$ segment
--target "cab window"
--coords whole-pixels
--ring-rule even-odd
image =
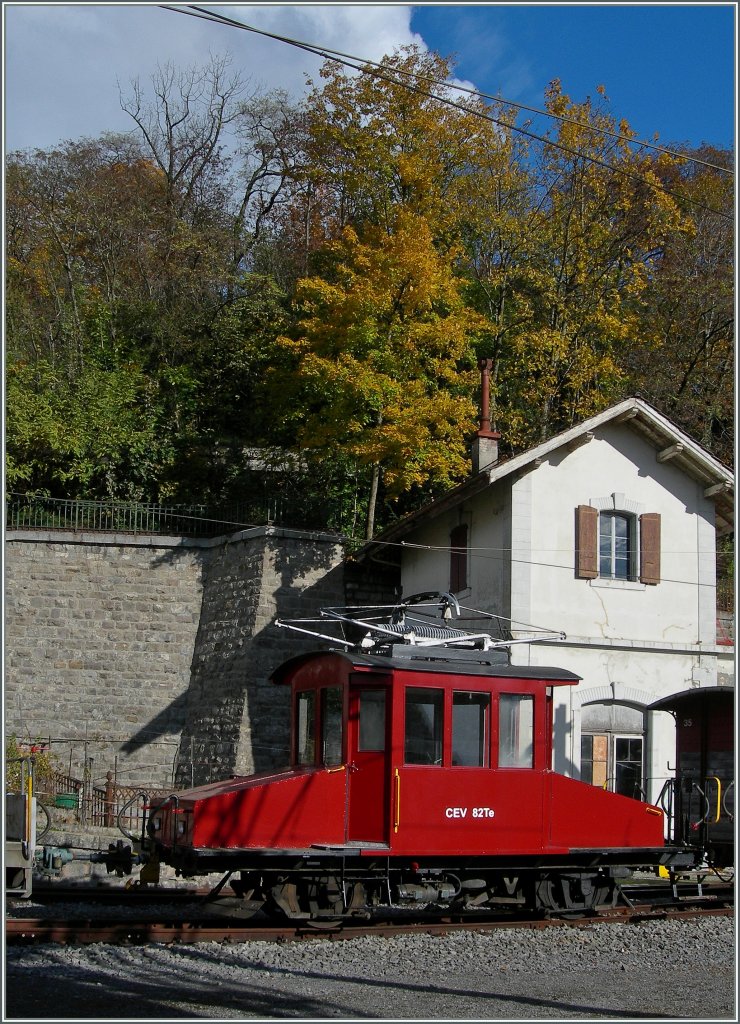
[[[443,691],[435,689],[413,688],[408,687],[405,696],[405,730],[404,759],[406,764],[429,765],[439,765],[442,761],[443,712]]]
[[[533,768],[534,744],[534,699],[532,695],[512,694],[502,693],[499,699],[499,740],[498,761],[499,767]]]
[[[455,691],[452,698],[452,766],[488,767],[488,746],[490,703],[490,693]]]
[[[322,760],[324,765],[338,765],[342,763],[342,687],[328,687],[321,689],[322,750]]]
[[[378,752],[385,750],[386,718],[385,710],[386,704],[386,694],[384,690],[375,689],[361,691],[359,695],[359,727],[358,750],[362,752]]]
[[[297,765],[312,765],[315,760],[315,690],[299,691],[296,700],[296,753],[295,760]]]

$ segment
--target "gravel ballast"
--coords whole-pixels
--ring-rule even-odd
[[[733,917],[709,917],[623,925],[595,923],[584,928],[506,929],[483,933],[458,931],[442,936],[418,934],[389,938],[313,939],[288,943],[260,942],[133,946],[14,946],[6,948],[5,1020],[238,1019],[247,1018],[504,1020],[509,1019],[681,1019],[704,1020],[735,1019],[735,933]]]

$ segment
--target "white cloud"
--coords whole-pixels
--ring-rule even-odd
[[[131,80],[139,76],[144,83],[159,63],[171,62],[180,68],[204,63],[210,54],[230,54],[237,69],[255,85],[284,89],[296,96],[304,90],[305,73],[316,74],[321,60],[283,43],[146,4],[129,5],[9,4],[4,6],[5,150],[51,146],[62,140],[131,129],[131,120],[120,110],[118,81],[126,94]],[[209,5],[213,10],[262,29],[374,60],[400,46],[422,40],[410,30],[411,8],[406,5],[359,6],[261,5]]]

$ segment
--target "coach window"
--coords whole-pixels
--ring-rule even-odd
[[[361,690],[359,697],[359,738],[358,749],[362,752],[376,752],[385,750],[386,718],[385,710],[386,702],[386,691],[381,689]]]
[[[490,703],[490,695],[486,693],[472,692],[453,692],[452,707],[452,766],[488,767],[488,746]]]
[[[337,765],[342,763],[342,687],[328,687],[321,690],[322,751],[322,760],[324,765]]]
[[[404,758],[406,764],[427,765],[440,765],[442,760],[443,712],[443,690],[415,688],[408,687],[406,691],[405,702],[405,737]]]
[[[313,765],[315,758],[315,690],[299,691],[296,700],[296,764],[301,765]]]
[[[534,748],[533,744],[534,700],[532,695],[509,694],[503,693],[499,699],[499,767],[532,768]]]

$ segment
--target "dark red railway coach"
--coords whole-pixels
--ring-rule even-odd
[[[734,822],[734,732],[735,722],[734,689],[726,687],[701,687],[668,696],[651,705],[651,710],[663,710],[673,714],[676,724],[676,748],[675,777],[664,791],[661,801],[669,816],[668,831],[672,841],[704,852],[708,862],[718,869],[734,866],[735,827]]]
[[[159,858],[187,875],[223,870],[233,874],[229,883],[238,897],[294,917],[334,917],[363,912],[377,903],[425,903],[464,907],[516,904],[547,910],[583,909],[617,900],[617,879],[640,867],[677,864],[682,852],[664,845],[664,814],[659,808],[570,779],[551,771],[554,687],[574,685],[579,678],[564,669],[511,666],[500,651],[462,650],[395,644],[383,656],[354,652],[309,653],[289,660],[274,672],[273,683],[292,688],[291,766],[283,771],[230,779],[177,794],[150,814],[149,833]]]

